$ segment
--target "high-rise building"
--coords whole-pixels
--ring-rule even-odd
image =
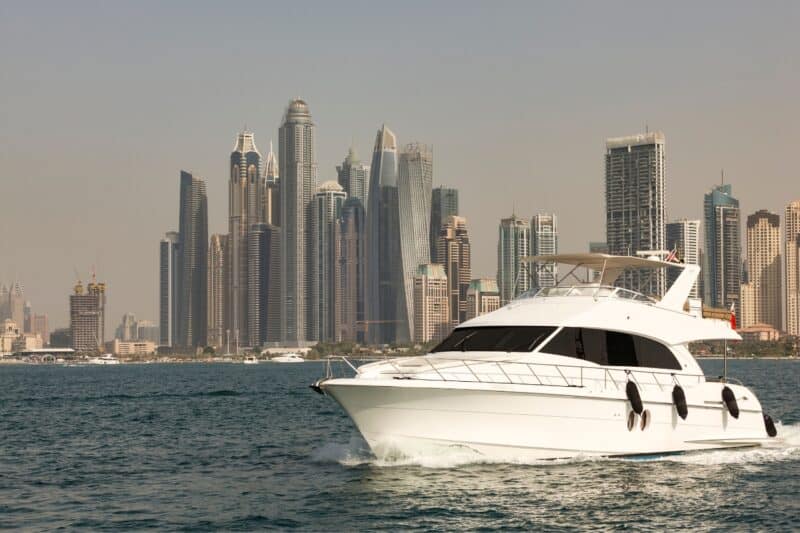
[[[447,277],[441,264],[423,264],[418,266],[418,270],[413,279],[414,293],[413,292],[414,310],[413,315],[415,324],[413,341],[417,343],[426,343],[432,341],[438,341],[446,337],[451,329]]]
[[[522,293],[530,289],[531,280],[530,265],[522,263],[522,258],[529,256],[530,236],[530,227],[525,220],[512,214],[510,218],[502,219],[499,227],[497,281],[500,295],[500,304],[505,305]]]
[[[170,347],[176,344],[180,310],[179,304],[181,283],[180,252],[181,248],[180,235],[176,232],[168,232],[160,242],[159,249],[159,320],[160,346]]]
[[[366,213],[362,202],[357,198],[349,198],[342,204],[340,222],[340,252],[339,269],[340,275],[339,288],[341,316],[340,337],[343,341],[365,342],[366,298],[367,283],[366,276]]]
[[[70,297],[70,329],[72,348],[77,352],[83,354],[95,354],[101,351],[104,345],[104,337],[103,333],[105,298],[105,284],[99,284],[93,279],[85,292],[82,284],[79,280],[74,287],[73,293]]]
[[[181,284],[179,296],[179,316],[177,344],[185,348],[189,348],[206,345],[207,312],[207,277],[208,227],[206,185],[202,179],[188,172],[181,171],[179,229],[181,243],[180,254]]]
[[[438,257],[438,238],[442,226],[450,216],[457,216],[459,213],[459,203],[458,190],[453,188],[447,188],[440,186],[433,189],[432,193],[430,223],[431,263],[443,263]]]
[[[21,331],[24,332],[25,316],[25,304],[24,293],[21,285],[17,280],[10,286],[8,297],[8,315],[10,319],[16,323]]]
[[[534,256],[549,255],[554,255],[558,253],[558,240],[557,217],[553,214],[538,214],[532,217],[530,235],[531,239],[530,254]],[[538,288],[551,287],[555,286],[557,281],[557,264],[553,262],[538,262],[528,265],[532,272],[533,286]]]
[[[681,219],[677,221],[671,222],[666,225],[666,250],[675,251],[677,259],[685,264],[700,266],[700,220]],[[667,271],[667,283],[669,287],[676,281],[681,271],[677,268],[669,268]],[[698,283],[696,280],[689,296],[693,298],[699,298]]]
[[[31,333],[35,335],[39,335],[44,345],[49,347],[50,341],[50,333],[48,320],[48,316],[45,314],[34,314],[32,317],[32,324]]]
[[[741,323],[739,299],[741,279],[741,245],[739,200],[732,196],[732,188],[729,183],[713,187],[704,197],[704,226],[705,236],[704,259],[704,299],[707,305],[729,309],[733,307]]]
[[[665,138],[660,131],[606,140],[605,173],[606,233],[609,253],[616,255],[634,255],[641,251],[657,251],[665,249]],[[620,276],[618,283],[627,288],[658,296],[664,295],[665,279],[663,269],[655,273],[650,270],[638,270],[630,269]]]
[[[247,284],[248,276],[247,253],[248,231],[251,225],[261,222],[265,209],[265,180],[262,174],[260,153],[255,145],[253,132],[244,131],[239,134],[230,158],[229,203],[229,253],[227,273],[229,277],[228,287],[228,328],[241,344],[249,345],[248,332],[247,302],[248,288]]]
[[[251,226],[248,235],[248,319],[248,330],[250,334],[250,345],[258,348],[266,342],[278,342],[280,338],[280,308],[279,303],[280,293],[278,256],[280,249],[280,242],[279,227],[268,224],[260,223]]]
[[[485,278],[471,280],[467,294],[467,320],[492,312],[500,308],[500,296],[498,286],[496,280]]]
[[[400,259],[401,255],[400,236],[397,148],[397,138],[384,124],[377,134],[372,160],[366,218],[367,232],[367,313],[366,334],[369,344],[385,344],[408,338],[407,315],[403,293],[403,280]]]
[[[229,294],[228,289],[229,275],[227,271],[228,247],[228,235],[215,234],[211,236],[208,250],[207,287],[208,294],[207,299],[208,318],[207,333],[207,344],[216,348],[222,347],[227,339],[227,326],[229,322],[227,318],[227,313],[229,309],[227,302]]]
[[[159,341],[159,328],[155,323],[149,320],[137,320],[136,327],[137,333],[136,337],[138,341],[144,341],[151,342],[157,345]]]
[[[354,147],[351,146],[342,164],[336,167],[338,178],[338,182],[342,187],[348,198],[355,198],[360,200],[364,206],[368,205],[368,199],[370,167],[362,164],[357,155]]]
[[[785,291],[786,309],[786,330],[789,335],[800,336],[800,200],[788,204],[785,209],[785,244],[784,248],[786,287]]]
[[[120,323],[115,332],[115,338],[125,342],[138,340],[137,320],[135,314],[131,313],[125,313],[122,318]]]
[[[314,310],[310,308],[308,299],[311,287],[311,255],[309,251],[310,227],[310,205],[316,188],[317,170],[314,141],[315,128],[308,105],[300,98],[291,101],[287,108],[279,133],[280,195],[281,261],[281,300],[284,310],[281,314],[282,342],[289,344],[300,344],[313,340],[308,327],[308,314]]]
[[[348,196],[338,182],[330,180],[321,184],[315,194],[312,204],[312,237],[311,241],[312,255],[312,280],[310,325],[313,338],[325,342],[338,342],[341,328],[340,283],[340,220],[343,205]]]
[[[780,216],[763,209],[747,217],[746,241],[747,243],[748,289],[742,288],[742,327],[748,327],[757,324],[767,324],[778,330],[782,329],[782,320],[781,311],[782,307],[780,242]],[[752,297],[745,302],[745,290],[752,290]]]
[[[399,156],[398,163],[398,184],[401,261],[403,276],[403,285],[401,293],[405,302],[405,324],[398,340],[402,341],[414,338],[413,333],[414,323],[413,319],[414,309],[413,297],[414,291],[414,279],[419,265],[430,264],[430,229],[429,231],[433,173],[433,147],[412,142],[406,146]]]
[[[277,159],[273,151],[272,141],[270,143],[270,150],[264,165],[264,184],[263,213],[260,220],[261,222],[277,226],[280,221],[279,208],[280,210],[279,185],[279,172]]]
[[[4,283],[0,283],[0,322],[6,319],[10,320],[10,316],[8,306],[8,302],[9,292],[8,288]]]
[[[471,251],[465,218],[458,216],[449,216],[441,227],[437,240],[437,256],[444,269],[448,282],[448,293],[451,327],[455,327],[466,319],[467,311],[467,294],[471,277]]]

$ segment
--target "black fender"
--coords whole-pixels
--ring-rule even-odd
[[[640,416],[643,410],[643,405],[638,389],[637,385],[632,381],[628,381],[626,387],[626,393],[627,399],[630,401],[633,411]]]
[[[685,420],[688,414],[688,410],[685,393],[683,389],[680,385],[676,384],[672,392],[672,396],[673,402],[676,408],[677,412],[681,419]]]
[[[766,431],[769,437],[775,437],[777,434],[777,430],[773,420],[768,414],[762,412]]]
[[[731,415],[737,420],[739,416],[739,410],[737,402],[734,393],[728,386],[724,386],[722,390],[722,399],[728,410]]]

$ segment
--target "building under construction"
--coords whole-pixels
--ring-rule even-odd
[[[100,352],[104,345],[106,283],[98,283],[93,275],[92,280],[85,289],[80,280],[75,284],[70,300],[70,328],[72,340],[72,347],[78,354],[95,354]]]

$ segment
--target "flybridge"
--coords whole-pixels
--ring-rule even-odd
[[[647,257],[621,256],[597,253],[559,254],[551,255],[529,256],[522,258],[522,262],[533,263],[557,263],[569,265],[573,267],[569,273],[561,279],[560,285],[579,268],[583,268],[600,273],[595,283],[589,284],[598,287],[611,287],[626,269],[647,269],[656,270],[664,268],[677,268],[682,270],[680,275],[660,300],[654,305],[667,309],[682,311],[700,271],[700,266],[666,261],[658,257],[668,255],[668,251],[643,252]]]

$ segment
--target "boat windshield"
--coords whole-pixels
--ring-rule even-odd
[[[607,297],[632,300],[650,303],[655,303],[654,299],[640,293],[620,287],[592,284],[587,285],[575,285],[548,287],[528,291],[520,295],[517,299],[572,296],[587,296],[596,298]]]
[[[499,326],[497,327],[483,327],[461,328],[455,330],[443,341],[431,351],[435,352],[454,351],[489,351],[512,352],[529,352],[533,350],[552,334],[556,328],[549,326]]]

